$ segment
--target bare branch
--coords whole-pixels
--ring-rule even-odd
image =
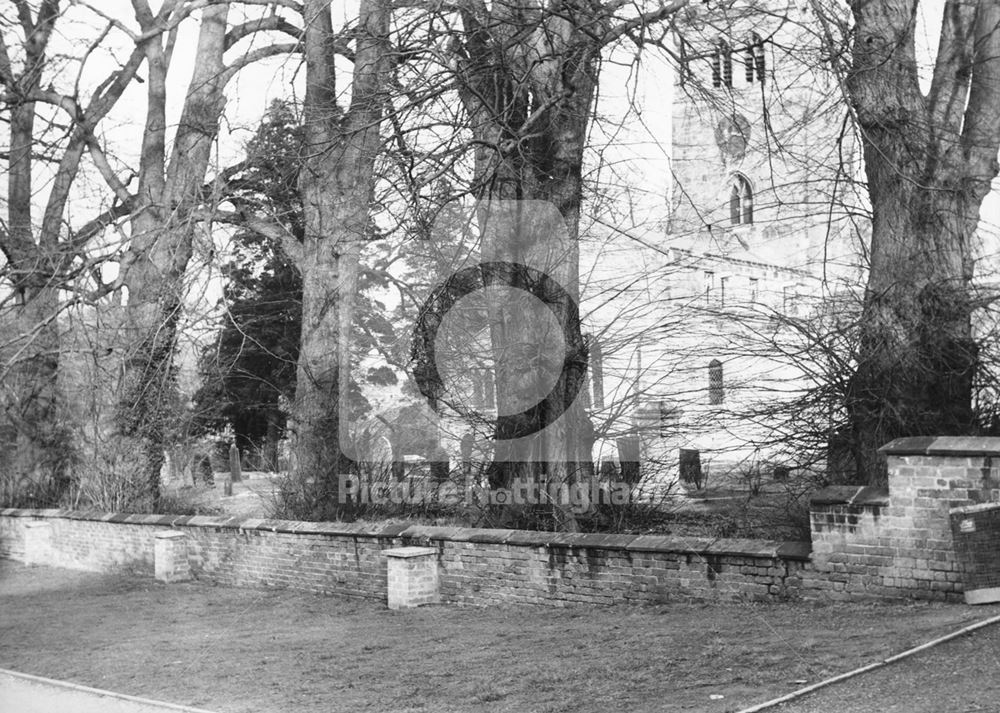
[[[301,264],[303,250],[302,246],[291,232],[279,222],[260,217],[241,210],[231,211],[200,209],[192,214],[195,219],[207,222],[219,222],[251,229],[280,244],[291,261],[297,265]]]
[[[129,201],[132,197],[129,193],[127,188],[118,178],[115,174],[108,161],[106,156],[93,135],[89,135],[87,143],[90,153],[95,164],[105,181],[112,189],[120,201],[125,202]]]
[[[976,9],[975,4],[966,0],[948,0],[944,8],[941,33],[931,87],[927,100],[927,106],[936,131],[955,137],[959,135],[969,89],[969,82],[972,69],[972,57]]]
[[[602,44],[607,45],[624,35],[642,27],[650,26],[663,21],[683,8],[688,4],[688,0],[675,0],[665,3],[661,0],[661,6],[656,10],[646,12],[620,23],[604,34]]]
[[[258,48],[245,54],[230,64],[223,73],[222,77],[223,83],[228,83],[236,73],[253,63],[273,56],[296,53],[302,51],[302,42],[295,42],[297,43],[273,44]]]
[[[303,30],[288,21],[280,15],[271,15],[247,22],[233,28],[226,34],[225,49],[230,49],[241,40],[257,32],[275,31],[284,33],[296,38],[302,36]]]

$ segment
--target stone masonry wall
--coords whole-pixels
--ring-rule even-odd
[[[23,559],[23,523],[44,519],[52,524],[53,565],[99,570],[127,567],[152,575],[155,532],[171,529],[186,533],[192,577],[234,586],[272,586],[386,601],[386,549],[417,544],[437,548],[442,601],[477,605],[498,603],[595,604],[656,602],[676,598],[767,601],[798,597],[802,572],[808,560],[808,544],[742,540],[713,540],[652,536],[574,534],[393,525],[376,528],[338,524],[223,518],[81,513],[64,511],[0,510],[0,556]]]

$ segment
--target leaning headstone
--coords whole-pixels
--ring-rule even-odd
[[[240,453],[235,443],[232,443],[229,450],[229,463],[231,479],[232,482],[241,482],[242,468]]]

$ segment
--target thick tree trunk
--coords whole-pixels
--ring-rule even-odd
[[[6,415],[16,434],[16,446],[12,462],[14,480],[33,493],[40,506],[53,505],[70,484],[71,439],[59,420],[57,380],[60,341],[56,316],[58,309],[58,293],[50,281],[40,277],[41,284],[27,284],[22,287],[23,303],[14,307],[13,340],[5,340],[4,352],[10,360],[8,373],[4,379]]]
[[[360,251],[368,209],[368,192],[357,196],[344,195],[335,201],[325,182],[310,183],[303,192],[306,221],[306,239],[299,266],[302,275],[303,295],[302,332],[296,382],[295,415],[296,423],[295,448],[298,477],[313,482],[322,508],[319,517],[336,519],[349,514],[351,508],[340,492],[338,476],[348,468],[349,414],[350,350],[354,295],[357,285]]]
[[[387,0],[362,0],[359,8],[350,105],[345,112],[337,103],[332,24],[329,0],[308,0],[304,3],[306,22],[305,45],[307,76],[305,111],[306,160],[300,179],[306,235],[295,262],[302,275],[303,295],[302,331],[295,396],[294,458],[297,480],[313,485],[315,517],[328,518],[350,517],[352,506],[340,491],[338,475],[349,466],[346,447],[349,442],[349,390],[351,367],[351,335],[361,247],[365,241],[374,182],[374,164],[381,147],[379,130],[386,101],[390,7]]]
[[[578,236],[582,190],[582,161],[598,77],[599,61],[611,20],[602,6],[572,3],[565,14],[549,14],[527,2],[524,8],[504,5],[465,14],[467,60],[459,67],[466,88],[462,97],[478,142],[475,177],[481,201],[518,201],[545,201],[557,210],[563,234],[561,240],[530,225],[496,234],[484,241],[484,258],[524,264],[542,270],[564,288],[565,292],[541,298],[565,328],[565,354],[557,355],[561,377],[538,416],[550,423],[527,448],[538,455],[532,462],[503,452],[505,435],[517,426],[504,414],[497,419],[496,440],[501,446],[489,472],[492,485],[503,488],[522,478],[542,485],[573,486],[590,474],[589,427],[581,399],[573,399],[585,381],[587,353],[578,318]],[[491,335],[495,360],[499,366],[512,347],[543,344],[547,341],[544,322],[525,320],[515,305],[501,304],[490,307]],[[523,405],[537,390],[533,374],[500,368],[497,374],[498,407],[502,413]],[[571,530],[578,528],[575,516],[566,503],[549,503],[546,509],[556,527]],[[530,284],[515,286],[537,293]]]
[[[147,47],[147,63],[150,69],[147,118],[141,158],[138,206],[132,218],[132,237],[125,280],[128,291],[122,382],[116,420],[120,436],[112,446],[140,456],[151,506],[156,507],[160,494],[160,472],[176,398],[176,383],[173,362],[176,347],[177,329],[183,305],[183,277],[191,256],[195,222],[192,212],[201,202],[200,194],[225,101],[223,92],[227,81],[223,57],[226,46],[228,2],[203,8],[196,60],[169,164],[165,169],[165,120],[167,59],[161,45],[152,42]]]
[[[12,362],[3,382],[11,388],[4,397],[17,434],[17,452],[14,459],[18,476],[29,475],[40,483],[53,484],[49,495],[56,498],[67,483],[70,463],[71,433],[59,415],[56,375],[60,362],[60,337],[57,316],[61,308],[60,291],[69,279],[67,265],[81,247],[65,243],[64,211],[83,156],[89,148],[96,152],[95,128],[120,97],[142,62],[143,50],[137,45],[128,60],[99,84],[84,107],[79,104],[80,96],[59,96],[47,77],[47,48],[63,4],[58,0],[46,0],[40,3],[18,3],[18,19],[25,37],[14,65],[6,43],[0,41],[0,82],[6,90],[4,102],[9,111],[9,140],[7,184],[7,220],[0,223],[0,243],[13,284],[12,319],[4,351]],[[36,137],[36,99],[52,103],[68,113],[69,134],[53,143]],[[31,214],[40,194],[32,164],[35,156],[46,156],[57,169],[45,181],[48,194],[40,227]],[[150,28],[151,32],[141,43],[158,41],[163,24]],[[48,135],[56,125],[47,109],[42,115]]]
[[[997,24],[1000,13],[995,3],[948,2],[931,93],[925,98],[917,80],[913,17],[916,1],[902,2],[858,2],[853,5],[855,24],[852,71],[847,84],[861,131],[873,214],[870,270],[861,325],[858,365],[847,404],[853,437],[854,479],[859,482],[877,482],[884,478],[884,465],[876,450],[893,438],[903,436],[972,434],[978,429],[971,401],[978,362],[978,348],[973,334],[970,286],[973,275],[972,249],[981,204],[997,171],[997,152],[1000,147],[1000,39]]]

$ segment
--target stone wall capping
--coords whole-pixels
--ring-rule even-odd
[[[0,510],[0,517],[59,518],[115,523],[175,527],[216,528],[249,531],[258,530],[279,533],[400,539],[426,542],[441,541],[552,547],[683,553],[703,553],[760,556],[778,556],[778,552],[785,552],[797,559],[806,559],[811,546],[806,542],[779,542],[758,540],[698,538],[667,535],[642,535],[603,533],[572,533],[503,529],[486,529],[417,525],[405,522],[380,525],[360,523],[313,522],[237,517],[151,515],[51,509],[20,509],[9,508]]]
[[[436,555],[438,554],[438,549],[431,547],[409,546],[394,548],[382,551],[386,557],[394,558],[407,559],[417,557]]]
[[[601,549],[625,549],[629,545],[638,537],[638,535],[606,533],[580,533],[573,546]]]
[[[1000,509],[1000,502],[991,502],[987,503],[982,503],[951,508],[948,514],[967,514],[979,512],[984,512],[992,510]]]
[[[545,546],[550,547],[569,547],[573,545],[574,540],[579,533],[545,532],[546,538]]]
[[[467,537],[465,541],[476,543],[480,543],[505,544],[514,531],[511,529],[482,529],[480,530],[467,530]]]
[[[878,450],[886,455],[930,455],[964,457],[987,456],[1000,456],[1000,437],[927,436],[925,437],[909,437],[895,439]]]
[[[398,536],[407,539],[430,540],[459,541],[466,541],[471,528],[416,525],[411,525],[399,533]]]
[[[812,554],[812,546],[811,542],[805,542],[787,541],[779,544],[775,551],[777,556],[782,559],[805,561],[809,561]]]
[[[155,533],[154,537],[158,539],[183,539],[187,536],[184,532],[178,531],[163,531]]]
[[[850,485],[825,487],[810,496],[810,506],[837,505],[862,506],[869,505],[889,505],[889,494],[888,489],[871,486],[858,486]]]
[[[414,523],[404,522],[398,523],[390,523],[379,526],[373,526],[369,532],[374,536],[382,538],[394,538],[399,537],[401,533],[405,531],[413,525]]]
[[[529,546],[544,547],[551,543],[551,533],[542,531],[520,530],[512,530],[510,535],[506,539],[505,544],[512,545]]]

